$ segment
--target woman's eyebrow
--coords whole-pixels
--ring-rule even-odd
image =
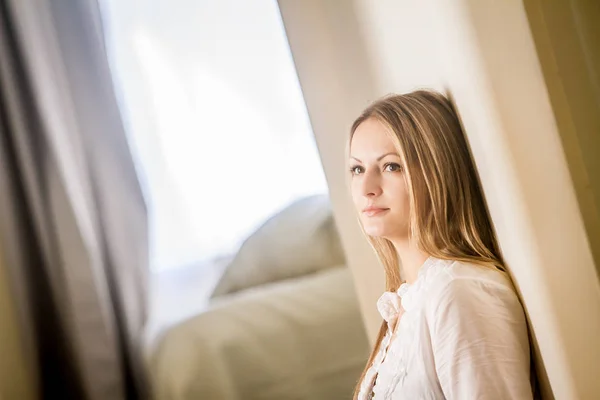
[[[380,161],[387,156],[392,155],[399,156],[400,155],[395,152],[390,152],[383,155],[382,155],[376,159],[376,161]],[[349,157],[361,163],[363,162],[357,158],[353,156],[351,156]]]
[[[392,155],[400,157],[398,156],[400,155],[395,152],[389,152],[377,158],[377,161],[380,161],[387,156]]]

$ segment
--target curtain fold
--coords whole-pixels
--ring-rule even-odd
[[[36,374],[41,397],[67,399],[148,399],[150,395],[142,361],[141,342],[147,307],[148,255],[146,209],[116,101],[104,45],[99,9],[95,1],[41,0],[0,0],[0,242],[12,275],[13,286],[28,344],[29,365]]]

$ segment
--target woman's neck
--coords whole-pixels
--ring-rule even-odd
[[[403,240],[391,240],[400,258],[402,274],[407,283],[411,284],[416,280],[421,267],[429,257],[429,255],[419,249],[412,241],[407,239]]]

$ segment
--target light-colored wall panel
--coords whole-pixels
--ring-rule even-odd
[[[500,243],[529,316],[542,369],[544,398],[573,399],[600,398],[600,384],[595,366],[600,358],[600,286],[588,237],[553,108],[523,2],[518,0],[503,1],[451,0],[440,2],[425,0],[331,2],[280,0],[280,5],[326,173],[332,188],[332,200],[348,255],[368,330],[372,337],[380,321],[373,303],[382,290],[383,277],[358,231],[343,183],[343,150],[349,124],[367,102],[384,93],[406,91],[418,87],[445,88],[454,99],[471,145]],[[346,65],[361,66],[357,73],[345,69]],[[343,24],[356,24],[342,29]]]
[[[539,58],[567,160],[597,268],[600,268],[600,2],[592,0],[574,0],[558,1],[526,0],[524,2]]]
[[[325,172],[329,185],[335,216],[348,257],[348,264],[352,270],[361,307],[369,336],[373,341],[382,320],[374,305],[384,289],[384,274],[359,228],[346,184],[346,143],[352,122],[369,103],[384,94],[426,87],[441,88],[440,74],[435,49],[431,47],[435,40],[431,24],[427,24],[428,3],[409,0],[360,1],[333,0],[329,1],[309,0],[300,2],[293,0],[279,0],[280,8]],[[407,7],[418,13],[419,19],[411,13],[399,12]],[[398,37],[412,39],[398,41]]]
[[[600,355],[600,287],[592,255],[554,114],[524,7],[520,1],[497,2],[472,0],[446,2],[436,12],[444,33],[443,59],[448,85],[455,99],[472,146],[502,248],[525,305],[549,380],[544,391],[547,398],[572,399],[596,398],[600,396],[600,383],[595,366]]]
[[[353,274],[359,301],[369,336],[373,340],[381,320],[374,305],[384,288],[384,276],[375,256],[360,230],[346,184],[346,143],[352,121],[370,101],[376,97],[375,85],[366,52],[364,39],[358,30],[358,24],[355,11],[349,2],[342,0],[321,1],[317,0],[279,0],[279,5],[301,85],[328,184],[335,217],[350,268]]]

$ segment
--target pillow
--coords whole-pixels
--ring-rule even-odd
[[[249,237],[245,241],[232,261],[227,267],[211,296],[213,298],[263,284],[297,277],[344,264],[345,258],[333,218],[329,198],[324,195],[315,195],[298,200],[270,218]]]

